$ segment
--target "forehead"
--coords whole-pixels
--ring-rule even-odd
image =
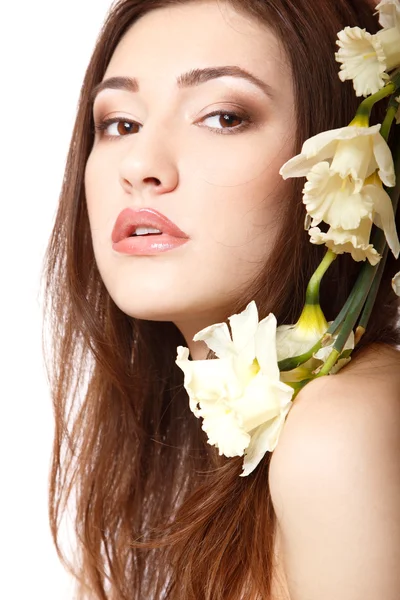
[[[196,2],[192,1],[181,5],[174,5],[153,10],[143,16],[132,25],[117,46],[106,70],[105,77],[117,75],[128,75],[134,69],[134,75],[144,81],[162,77],[170,77],[192,68],[220,64],[236,64],[253,72],[271,83],[289,74],[289,68],[285,54],[278,38],[267,25],[235,9],[227,2],[204,1]]]

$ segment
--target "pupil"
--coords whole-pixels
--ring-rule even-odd
[[[223,117],[224,123],[231,127],[235,124],[231,122],[233,121],[239,121],[241,120],[237,117],[232,115],[227,114],[223,115]]]
[[[119,122],[118,125],[118,133],[121,135],[123,135],[130,132],[129,127],[130,129],[131,124],[126,122]]]

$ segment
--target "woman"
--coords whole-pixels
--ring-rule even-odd
[[[212,356],[203,342],[191,339],[200,329],[225,320],[255,299],[261,318],[273,311],[280,323],[295,323],[303,307],[305,284],[323,256],[323,247],[310,244],[303,226],[302,179],[282,180],[278,172],[311,135],[349,123],[359,103],[349,82],[341,84],[334,56],[336,35],[345,25],[377,30],[378,22],[363,0],[295,0],[199,1],[123,0],[114,6],[100,35],[84,80],[56,221],[46,257],[46,289],[53,327],[53,391],[56,425],[50,495],[50,516],[55,543],[67,499],[75,493],[77,550],[71,568],[81,580],[77,598],[215,600],[264,599],[317,600],[394,599],[398,597],[400,548],[400,435],[397,302],[387,289],[395,268],[389,258],[368,330],[348,366],[335,376],[316,379],[300,392],[289,414],[275,453],[266,455],[252,475],[240,478],[241,459],[221,457],[208,443],[189,407],[182,374],[175,363],[177,345],[188,346],[193,361]],[[335,261],[322,288],[321,304],[328,319],[334,319],[344,303],[361,265],[342,255]],[[125,247],[113,250],[118,221],[136,210],[130,254]]]

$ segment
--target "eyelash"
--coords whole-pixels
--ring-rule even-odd
[[[236,113],[231,111],[221,110],[217,110],[205,116],[204,119],[219,115],[222,116],[222,115],[240,119],[243,121],[241,125],[233,127],[229,129],[220,129],[209,127],[208,128],[214,133],[225,135],[231,135],[244,130],[251,126],[253,122],[249,115]],[[112,124],[117,123],[128,123],[131,125],[137,124],[136,122],[125,118],[114,117],[114,118],[105,119],[95,124],[95,131],[102,133]],[[108,139],[116,139],[127,136],[123,135],[108,135]]]

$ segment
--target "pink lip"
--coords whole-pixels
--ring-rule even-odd
[[[170,250],[187,242],[189,237],[164,215],[153,209],[145,208],[137,210],[130,208],[126,208],[119,215],[115,223],[112,233],[113,249],[121,253],[126,254],[149,255]],[[145,236],[130,236],[138,226],[158,229],[163,233]]]

